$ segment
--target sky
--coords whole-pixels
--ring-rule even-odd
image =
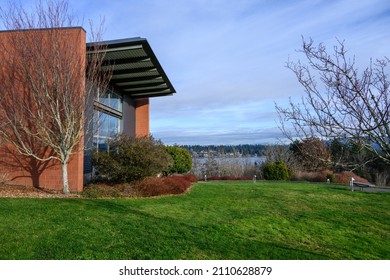
[[[168,145],[214,144],[219,145],[252,144],[274,144],[284,139],[278,127],[278,118],[274,104],[286,105],[290,97],[298,101],[304,93],[294,74],[285,67],[287,60],[296,61],[303,58],[301,53],[297,52],[301,47],[303,38],[312,38],[316,44],[322,42],[330,49],[340,40],[344,41],[350,55],[355,56],[360,70],[369,64],[370,59],[390,57],[390,0],[194,0],[69,0],[70,8],[76,16],[83,20],[85,29],[89,30],[89,18],[97,25],[103,17],[105,21],[104,40],[141,37],[147,39],[176,91],[173,96],[152,98],[150,110],[150,129],[153,136]],[[21,1],[25,6],[35,1]],[[5,5],[8,1],[0,0],[0,6]]]

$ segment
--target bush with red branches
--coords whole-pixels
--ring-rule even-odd
[[[367,179],[361,177],[350,171],[346,171],[339,173],[333,173],[332,171],[328,170],[322,170],[324,171],[308,172],[295,172],[293,175],[292,180],[300,181],[319,182],[326,182],[327,178],[331,177],[335,178],[331,182],[338,184],[345,184],[349,185],[350,179],[352,176],[356,181],[364,183],[369,183]]]
[[[175,194],[180,194],[186,192],[194,182],[199,181],[194,175],[188,174],[186,175],[176,175],[165,177],[148,177],[142,180],[136,181],[132,183],[114,184],[98,183],[89,185],[84,188],[83,196],[89,198],[135,197],[148,197]]]
[[[133,188],[142,196],[148,197],[153,196],[165,195],[172,194],[180,194],[185,192],[189,189],[193,182],[196,182],[197,180],[195,176],[187,175],[182,176],[178,175],[163,177],[162,178],[150,177],[132,184]]]
[[[349,184],[351,176],[352,177],[356,180],[354,181],[361,182],[367,184],[369,184],[369,181],[364,178],[361,177],[350,171],[345,171],[343,172],[334,174],[335,179],[335,183],[344,184]]]

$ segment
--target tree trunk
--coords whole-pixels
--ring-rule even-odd
[[[62,176],[63,188],[62,190],[64,194],[68,194],[70,191],[69,192],[68,175],[68,168],[67,170],[68,165],[67,161],[63,161],[65,162],[62,162]]]

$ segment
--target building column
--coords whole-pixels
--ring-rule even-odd
[[[145,98],[143,99],[138,99],[134,102],[136,102],[135,107],[135,116],[136,114],[135,121],[135,132],[137,137],[144,136],[149,136],[150,132],[149,127],[149,98]]]

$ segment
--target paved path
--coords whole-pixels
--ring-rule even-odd
[[[371,187],[364,187],[363,190],[363,192],[371,192],[375,193],[382,192],[390,193],[390,188]],[[361,187],[355,186],[354,187],[354,191],[361,191]]]

